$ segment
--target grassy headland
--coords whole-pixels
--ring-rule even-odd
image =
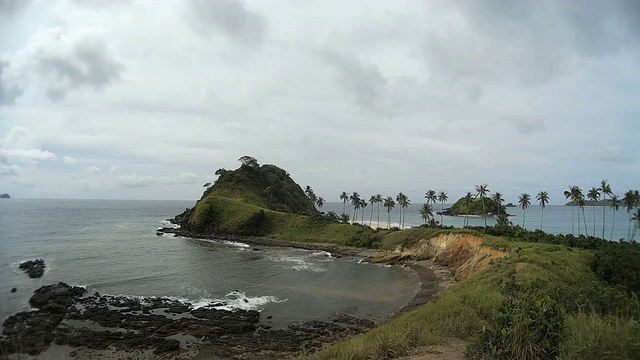
[[[444,342],[452,338],[468,340],[467,357],[478,359],[640,359],[640,306],[636,294],[640,293],[640,246],[636,243],[614,243],[591,237],[552,235],[524,230],[517,226],[503,225],[488,228],[460,229],[424,227],[392,231],[339,222],[335,214],[320,214],[305,196],[305,192],[283,170],[271,165],[258,166],[257,162],[250,162],[233,171],[224,170],[216,183],[207,189],[196,205],[176,218],[184,229],[197,233],[249,235],[306,243],[326,243],[389,250],[387,259],[408,260],[431,259],[456,271],[463,269],[455,285],[442,292],[432,301],[369,332],[351,338],[304,357],[311,359],[385,359],[403,355],[420,346]]]

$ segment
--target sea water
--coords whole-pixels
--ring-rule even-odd
[[[10,199],[0,201],[0,321],[19,311],[29,310],[28,300],[36,288],[61,281],[74,285],[86,286],[88,292],[114,295],[170,297],[190,302],[197,307],[221,302],[226,309],[243,308],[261,310],[263,320],[271,315],[270,324],[276,326],[307,320],[328,320],[339,314],[348,314],[377,321],[384,320],[409,302],[419,287],[417,276],[408,269],[370,264],[351,257],[337,258],[326,252],[274,247],[250,246],[246,244],[175,237],[171,234],[157,236],[156,231],[166,220],[193,205],[193,201],[60,200],[40,200]],[[32,279],[18,269],[19,262],[40,257],[48,263],[45,275],[38,279]],[[18,292],[10,293],[15,286]]]
[[[629,214],[622,208],[615,212],[608,207],[588,206],[584,207],[584,212],[578,207],[558,205],[548,205],[543,209],[538,205],[530,205],[526,210],[516,207],[506,208],[507,213],[511,215],[508,220],[514,225],[518,225],[529,230],[541,229],[547,233],[556,234],[587,234],[593,236],[595,222],[595,236],[602,237],[603,214],[604,209],[605,239],[617,241],[621,239],[629,239]],[[438,204],[433,205],[434,219],[446,226],[463,227],[465,220],[464,216],[441,216],[436,213],[451,206],[453,204]],[[422,204],[418,203],[411,203],[403,215],[404,219],[404,229],[425,224],[419,212]],[[380,215],[379,227],[387,227],[388,217],[390,215],[392,227],[403,227],[400,223],[400,207],[396,205],[388,215],[387,209],[380,205],[379,209]],[[369,204],[364,210],[364,223],[378,226],[378,206]],[[342,215],[343,207],[343,202],[330,202],[324,204],[321,210],[325,212],[332,211]],[[467,220],[470,226],[485,226],[485,216],[469,216]],[[487,226],[492,226],[496,224],[496,219],[492,216],[487,216],[486,221]],[[347,202],[345,212],[353,217],[353,207]],[[362,211],[358,209],[357,222],[363,222]],[[636,234],[635,241],[639,238],[640,234]]]

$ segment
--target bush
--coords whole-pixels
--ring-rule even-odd
[[[565,317],[563,308],[547,295],[541,296],[534,290],[518,291],[516,290],[505,298],[496,314],[492,319],[489,325],[483,327],[481,335],[470,346],[468,350],[468,356],[475,359],[555,359],[559,356],[561,337],[563,332]]]

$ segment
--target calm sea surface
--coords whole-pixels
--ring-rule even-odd
[[[44,200],[0,199],[0,322],[16,312],[29,309],[28,300],[36,288],[61,281],[87,287],[90,293],[138,296],[169,296],[200,304],[224,301],[231,307],[259,309],[263,312],[262,321],[271,315],[273,326],[314,319],[325,320],[342,313],[378,320],[386,318],[411,300],[419,286],[417,276],[407,269],[362,263],[356,258],[330,258],[327,253],[285,248],[269,248],[174,237],[170,235],[158,237],[155,230],[163,225],[164,220],[193,205],[194,201]],[[17,268],[20,261],[43,257],[49,266],[43,278],[31,279]],[[16,293],[9,293],[12,287],[19,289]]]
[[[571,206],[553,205],[547,205],[544,209],[544,216],[540,206],[532,205],[523,213],[523,209],[516,207],[507,208],[507,213],[513,215],[508,219],[515,225],[523,226],[523,217],[525,228],[531,230],[542,228],[546,233],[559,234],[585,234],[585,219],[586,221],[586,230],[589,235],[594,235],[594,214],[595,216],[595,236],[602,237],[603,207],[584,207],[584,213],[576,206],[573,210]],[[608,207],[604,207],[605,215],[605,239],[612,240],[628,239],[629,221],[629,215],[623,207],[617,211],[613,211]],[[406,210],[405,228],[423,224],[419,211],[422,205],[413,203]],[[364,221],[367,225],[371,219],[373,225],[378,225],[378,209],[377,205],[373,207],[373,217],[371,213],[372,207],[370,203],[364,210]],[[464,217],[443,216],[442,221],[445,226],[463,227]],[[343,203],[331,202],[325,204],[321,210],[325,212],[334,211],[338,214],[343,214]],[[400,214],[399,208],[397,205],[391,212],[391,226],[398,226]],[[387,227],[387,213],[386,208],[380,206],[380,227]],[[469,226],[483,226],[485,220],[481,217],[469,217]],[[436,211],[440,211],[441,207],[439,203],[434,206],[434,214],[436,221],[441,221],[440,216],[435,214]],[[345,212],[353,218],[353,207],[347,202]],[[487,217],[487,225],[494,225],[497,221],[492,217]],[[357,221],[362,223],[362,211],[358,212]],[[640,233],[635,235],[635,241],[640,237]],[[444,204],[445,209],[453,204]]]

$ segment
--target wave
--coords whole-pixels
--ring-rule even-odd
[[[326,269],[312,262],[307,260],[309,256],[302,256],[304,257],[296,256],[279,256],[277,257],[270,257],[270,260],[277,262],[283,262],[289,264],[284,266],[282,268],[297,271],[309,271],[319,273],[328,271]]]

